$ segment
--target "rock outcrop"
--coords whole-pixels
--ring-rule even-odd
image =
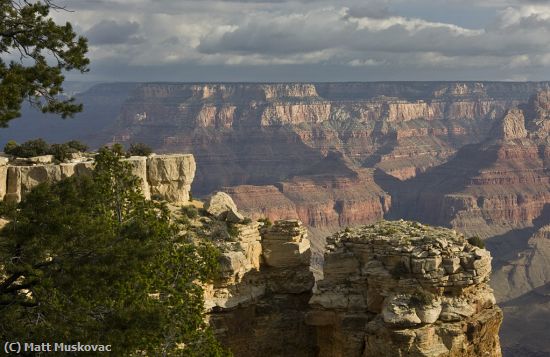
[[[234,202],[232,198],[227,194],[223,192],[217,192],[210,197],[206,202],[204,206],[205,210],[210,214],[218,219],[232,221],[237,224],[245,218],[238,212],[237,207]]]
[[[316,291],[310,301],[312,309],[307,315],[307,323],[317,327],[317,341],[320,356],[501,356],[498,332],[502,317],[488,282],[491,269],[491,257],[487,251],[471,245],[459,234],[448,229],[428,227],[417,223],[400,221],[396,222],[383,222],[338,233],[328,239],[327,251],[324,266],[324,279],[318,282]]]
[[[495,136],[500,139],[507,140],[521,139],[526,138],[528,134],[525,125],[525,119],[523,111],[519,109],[515,108],[509,110],[502,121],[503,122],[496,126],[496,131]]]
[[[191,187],[195,172],[195,162],[192,155],[174,154],[176,155],[155,155],[148,157],[134,156],[123,160],[131,166],[133,174],[140,178],[142,191],[146,198],[156,196],[174,204],[180,204],[188,201]],[[0,158],[0,199],[13,202],[19,202],[23,195],[37,185],[44,182],[52,182],[75,175],[89,175],[94,167],[93,155],[87,155],[71,162],[58,164],[50,163],[43,163],[39,160],[30,160],[10,162],[5,158]]]
[[[149,184],[152,195],[158,195],[170,202],[177,203],[183,203],[189,201],[189,194],[191,191],[191,185],[195,177],[196,165],[193,155],[172,154],[174,155],[154,155],[147,158],[147,180]]]
[[[309,268],[310,253],[306,230],[299,221],[278,221],[272,227],[262,228],[258,222],[234,224],[238,231],[233,242],[224,242],[219,244],[222,250],[220,261],[222,273],[219,279],[206,288],[206,306],[210,310],[209,321],[220,341],[232,351],[235,356],[313,356],[315,339],[313,328],[305,324],[305,316],[314,281],[314,277]]]
[[[298,220],[277,221],[272,227],[262,228],[256,222],[237,224],[238,233],[232,241],[220,242],[222,274],[206,291],[206,304],[209,311],[209,321],[220,341],[237,356],[447,356],[501,356],[498,334],[502,316],[488,283],[491,267],[491,257],[487,251],[469,244],[463,236],[452,230],[430,227],[411,222],[381,222],[371,226],[345,230],[330,237],[324,265],[324,278],[315,286],[309,264],[310,253],[306,230]]]

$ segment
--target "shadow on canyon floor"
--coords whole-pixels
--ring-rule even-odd
[[[485,240],[488,249],[493,257],[493,271],[496,271],[509,261],[517,258],[518,254],[529,248],[528,242],[531,237],[541,228],[546,225],[550,224],[550,204],[546,204],[538,218],[533,221],[533,226],[520,229],[513,230],[501,235],[492,237]]]

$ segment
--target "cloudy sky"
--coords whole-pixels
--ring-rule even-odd
[[[550,1],[544,0],[236,0],[58,0],[58,4],[66,4],[71,12],[54,12],[56,20],[72,22],[77,30],[89,38],[92,71],[84,77],[71,75],[70,80],[119,81],[347,81],[404,80],[550,80]]]

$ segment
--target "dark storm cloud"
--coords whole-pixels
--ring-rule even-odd
[[[94,25],[84,34],[89,40],[92,45],[121,44],[134,44],[142,42],[144,39],[136,35],[140,29],[140,23],[128,21],[120,22],[112,20],[102,20],[102,21]]]

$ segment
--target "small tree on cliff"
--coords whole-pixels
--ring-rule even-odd
[[[11,220],[0,232],[0,338],[4,341],[20,341],[112,344],[113,355],[134,355],[141,351],[149,355],[179,355],[216,356],[224,354],[204,322],[203,290],[200,285],[212,277],[216,267],[216,252],[209,245],[192,243],[180,235],[176,226],[170,222],[168,210],[163,204],[145,200],[139,189],[139,178],[132,175],[129,165],[121,161],[121,154],[108,149],[102,149],[96,159],[96,166],[91,177],[74,177],[55,183],[41,184],[27,194],[20,204],[4,208],[4,215]]]
[[[0,61],[0,126],[6,127],[9,121],[20,116],[21,103],[25,100],[44,112],[59,113],[64,118],[82,110],[82,106],[74,103],[72,99],[61,99],[60,96],[63,92],[62,84],[64,80],[63,71],[78,70],[85,73],[88,69],[89,60],[85,56],[87,49],[87,42],[85,38],[77,36],[69,22],[64,25],[58,25],[49,16],[50,9],[62,9],[50,0],[27,1],[19,0],[0,0],[0,53],[2,57]]]

